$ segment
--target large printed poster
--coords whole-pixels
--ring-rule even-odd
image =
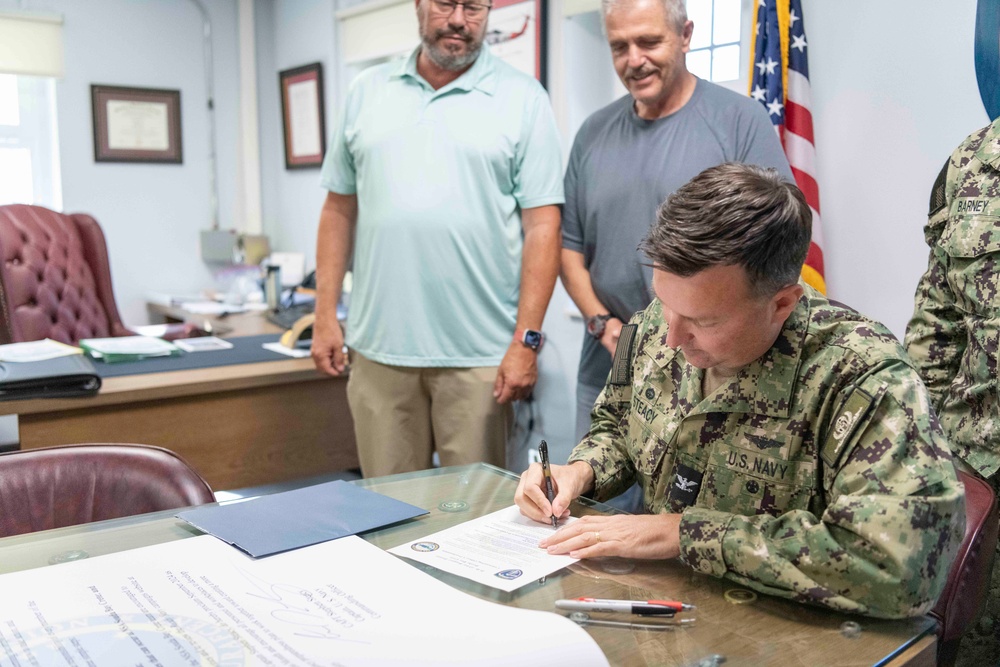
[[[495,0],[491,11],[485,40],[490,46],[491,52],[516,68],[536,78],[545,86],[545,32],[544,28],[545,4],[542,0]]]

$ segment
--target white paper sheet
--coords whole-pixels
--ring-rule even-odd
[[[82,354],[82,349],[68,345],[47,338],[43,340],[15,343],[0,345],[0,361],[7,362],[27,362],[40,361],[78,354]]]
[[[609,664],[597,645],[584,630],[559,614],[518,609],[480,600],[456,590],[354,536],[255,561],[208,535],[105,556],[0,576],[0,665],[132,667],[138,665],[189,666],[281,665],[303,667],[406,665],[571,665],[575,667]]]
[[[541,524],[522,516],[515,505],[388,550],[393,553],[504,591],[512,591],[571,564],[578,560],[567,556],[555,556],[538,547],[538,543],[556,530],[549,525]],[[561,523],[560,527],[577,519],[572,517]]]
[[[270,343],[263,343],[262,347],[267,350],[279,353],[290,357],[299,358],[304,358],[310,356],[311,352],[309,348],[290,348],[286,347],[279,342],[274,342]]]
[[[205,337],[197,337],[186,339],[180,339],[173,341],[174,345],[186,352],[214,351],[234,348],[233,344],[220,338],[213,336],[207,336]]]

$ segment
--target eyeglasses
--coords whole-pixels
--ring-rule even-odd
[[[493,5],[482,4],[467,2],[455,2],[448,0],[432,0],[432,8],[439,16],[451,16],[457,7],[462,7],[465,18],[475,21],[484,17]]]

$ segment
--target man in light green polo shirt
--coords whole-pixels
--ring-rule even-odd
[[[549,102],[539,83],[493,56],[483,44],[490,6],[484,3],[416,0],[422,44],[405,60],[367,69],[352,84],[323,167],[322,184],[329,191],[321,213],[317,250],[317,318],[311,352],[319,369],[334,376],[346,370],[345,337],[335,315],[345,271],[353,257],[354,283],[346,331],[351,363],[348,397],[354,420],[362,469],[366,477],[429,468],[435,449],[443,466],[483,461],[504,466],[507,434],[512,423],[511,401],[528,397],[536,380],[541,326],[558,271],[560,240],[559,206],[563,201],[559,140]]]

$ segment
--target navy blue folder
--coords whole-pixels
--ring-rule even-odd
[[[201,507],[180,512],[176,516],[205,532],[217,537],[255,557],[265,556],[363,532],[426,514],[427,510],[399,501],[344,481],[334,481],[289,491],[277,493],[231,504]]]

